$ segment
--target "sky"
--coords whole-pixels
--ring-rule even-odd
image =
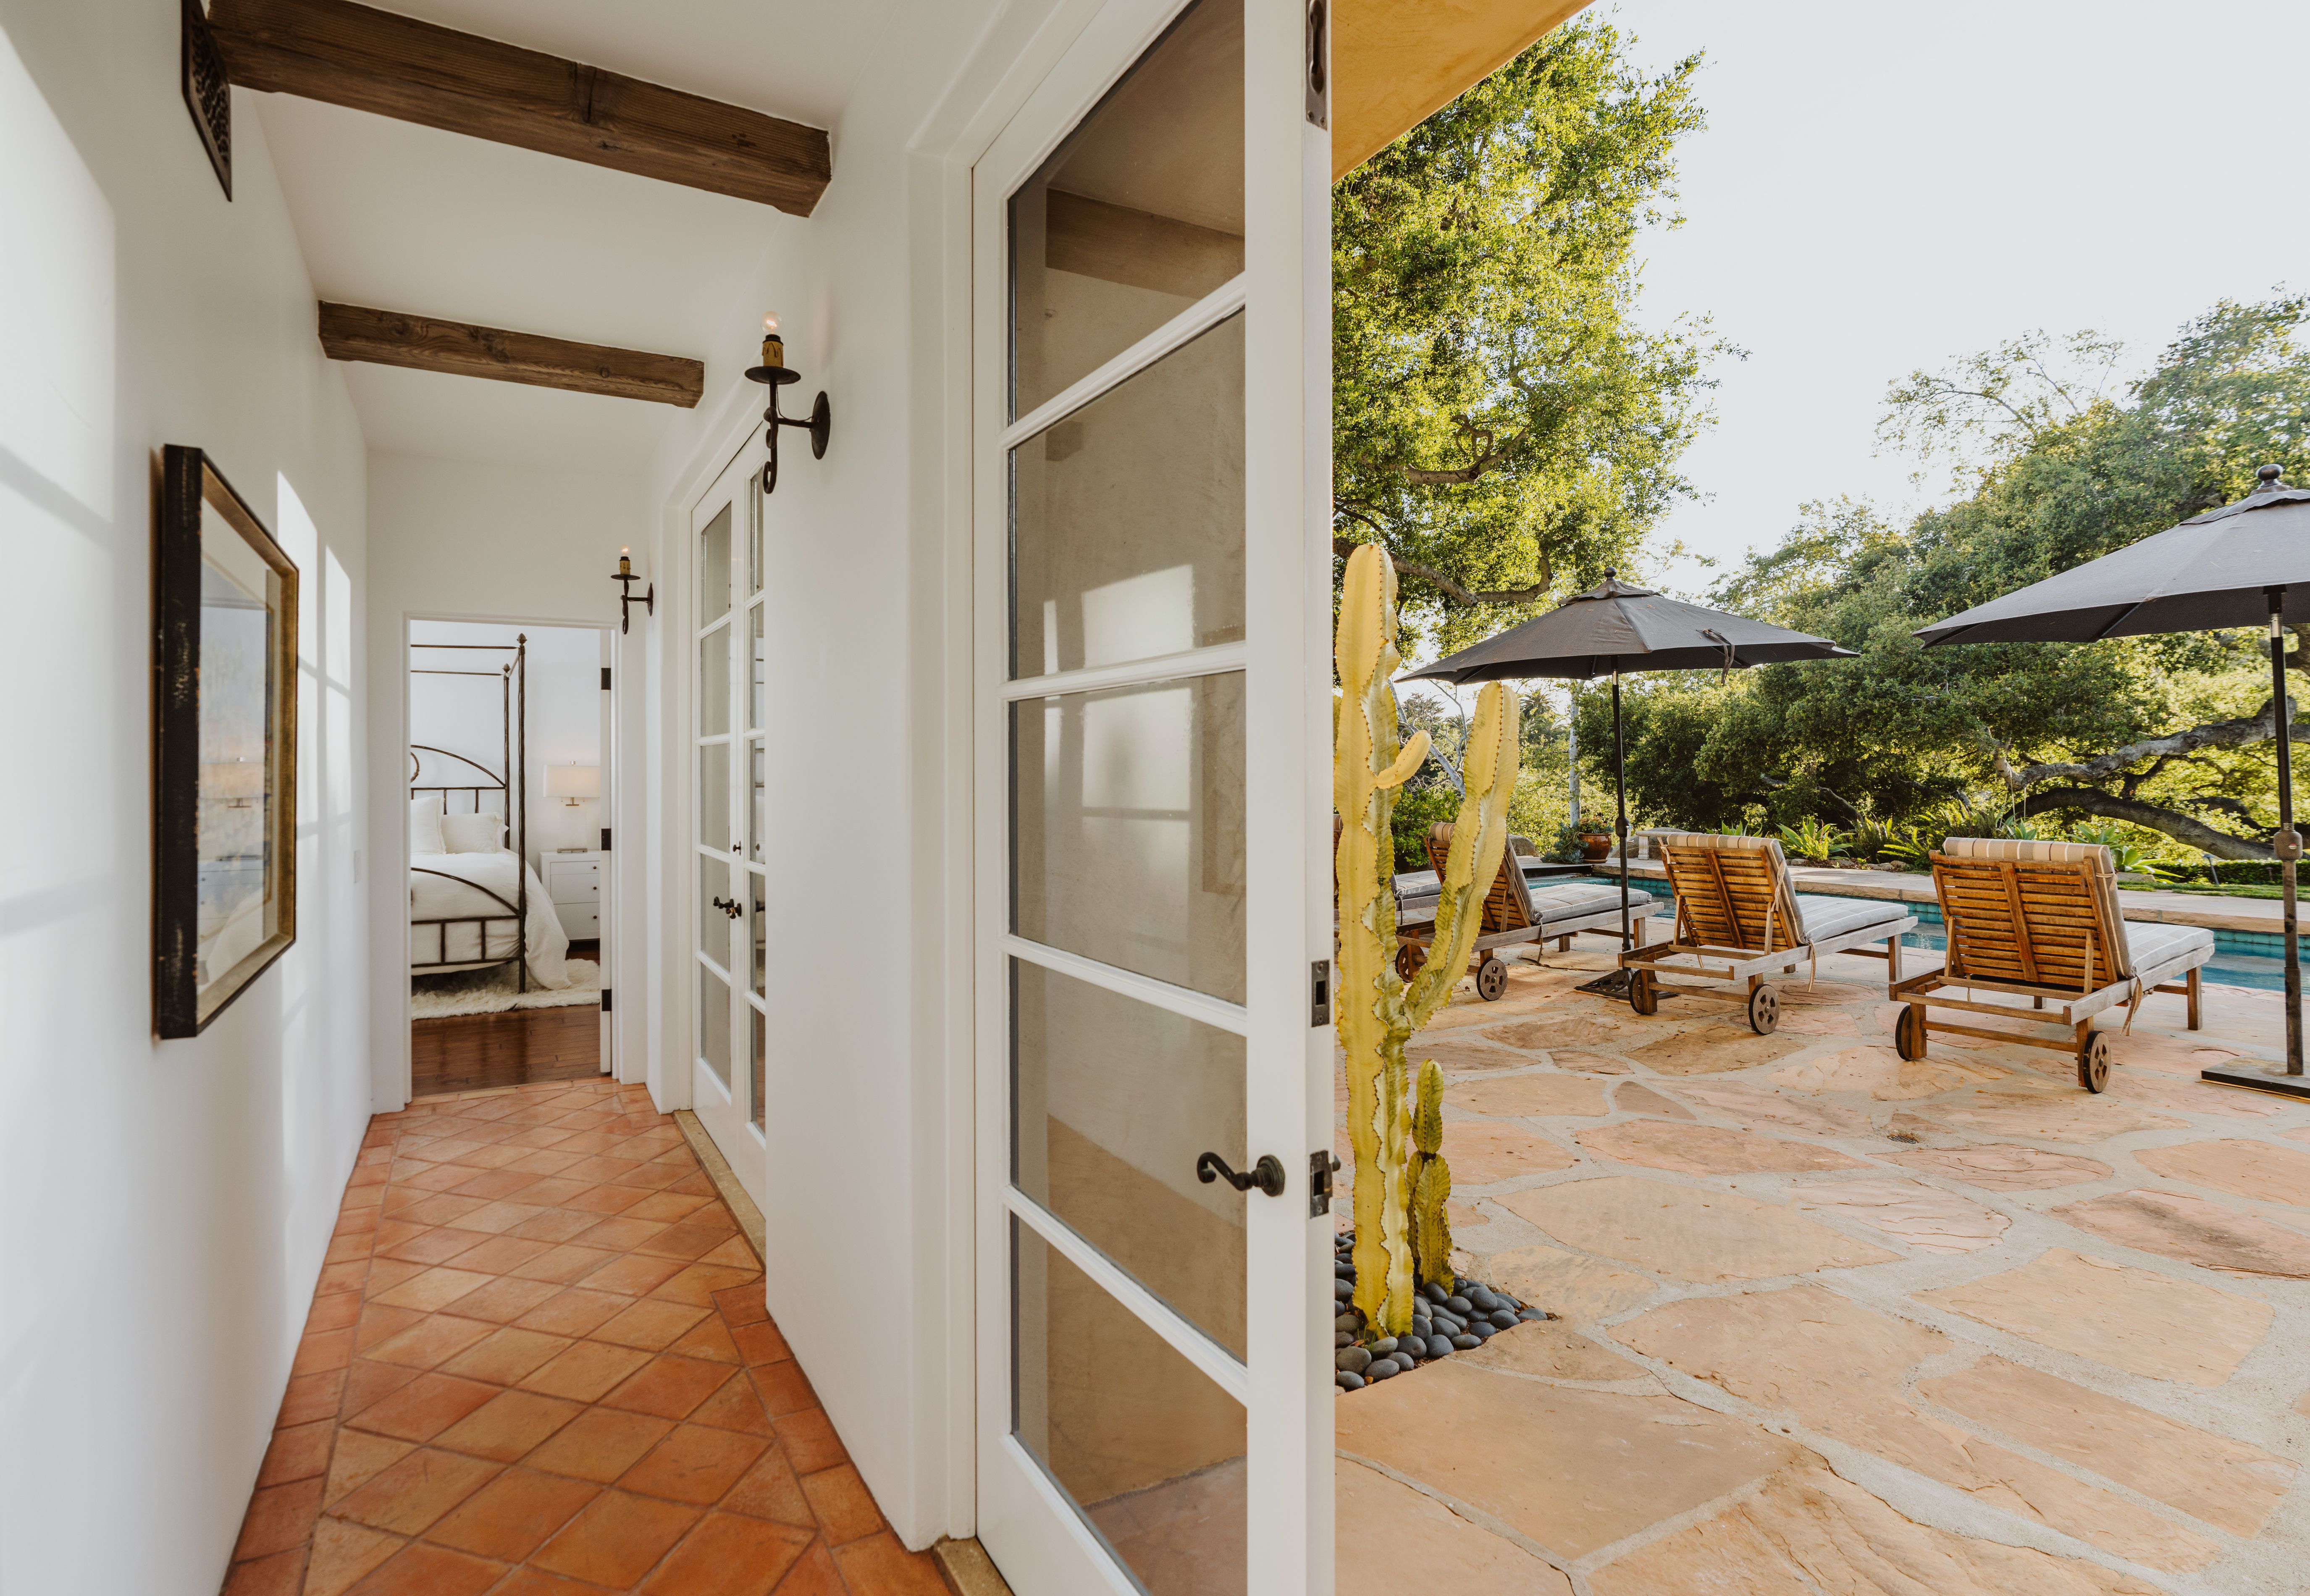
[[[1748,356],[1717,364],[1716,424],[1687,452],[1683,468],[1707,499],[1673,510],[1654,536],[1720,563],[1664,559],[1650,574],[1672,589],[1695,596],[1750,549],[1774,547],[1806,500],[1851,494],[1898,515],[1946,497],[1948,469],[1877,450],[1874,433],[1889,384],[2039,327],[2058,335],[2088,327],[2124,340],[2137,376],[2183,323],[2222,298],[2262,299],[2281,282],[2310,291],[2310,200],[2302,193],[2310,130],[2301,108],[2310,62],[2310,6],[2300,0],[2200,0],[2152,6],[2126,0],[1950,0],[1927,9],[1862,0],[1621,0],[1599,11],[1636,38],[1635,59],[1654,71],[1702,52],[1697,91],[1709,125],[1680,146],[1680,227],[1646,237],[1642,317],[1649,325],[1701,315]]]

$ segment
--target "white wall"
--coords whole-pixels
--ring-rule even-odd
[[[0,558],[13,595],[0,636],[0,734],[12,779],[0,784],[0,823],[17,844],[0,857],[0,1099],[9,1106],[0,1203],[0,1590],[57,1596],[213,1596],[227,1566],[369,1111],[361,893],[365,451],[341,377],[317,348],[314,300],[256,120],[235,93],[235,199],[215,183],[178,91],[178,8],[147,0],[0,1]],[[160,447],[170,442],[204,447],[299,565],[301,580],[298,943],[195,1039],[157,1043],[150,1028],[152,511]]]
[[[451,645],[412,649],[409,690],[409,742],[449,751],[501,774],[505,760],[505,696],[501,684],[472,674],[432,674],[439,672],[493,672],[510,660],[517,639],[525,638],[526,710],[516,716],[525,724],[528,858],[543,876],[543,856],[562,847],[596,848],[606,810],[604,799],[579,799],[575,808],[546,793],[546,769],[552,765],[602,766],[603,632],[593,629],[414,620],[408,630],[412,645]],[[478,773],[455,761],[428,767],[428,783],[478,778]],[[453,813],[469,806],[465,794],[454,794]],[[495,795],[485,795],[483,808],[503,811]]]
[[[378,1111],[396,1109],[405,1103],[409,1081],[408,1030],[401,996],[407,987],[405,720],[409,704],[404,646],[412,620],[425,619],[598,628],[617,622],[619,586],[610,579],[621,545],[646,546],[652,518],[639,478],[374,454],[369,460],[368,642],[372,691],[369,730],[370,841],[380,882],[369,903],[372,1094]],[[641,850],[620,844],[611,859],[617,928],[604,984],[617,993],[615,1051],[621,1080],[640,1080],[645,1054],[647,948],[642,932],[645,890]],[[643,613],[637,605],[633,633],[619,640],[613,671],[621,788],[590,809],[593,828],[606,823],[630,840],[647,819],[641,738],[647,692]],[[534,836],[550,847],[543,822]]]

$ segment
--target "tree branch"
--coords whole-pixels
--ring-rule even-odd
[[[1455,425],[1471,455],[1471,464],[1464,467],[1437,470],[1413,468],[1397,462],[1385,466],[1408,482],[1421,486],[1471,484],[1512,456],[1525,434],[1519,433],[1504,443],[1498,442],[1494,429],[1474,427],[1463,414],[1454,418]]]
[[[2032,812],[2051,809],[2075,809],[2106,819],[2123,820],[2164,833],[2184,844],[2223,859],[2266,861],[2275,857],[2270,844],[2228,835],[2182,811],[2137,800],[2124,799],[2096,788],[2055,788],[2032,794]]]
[[[1544,554],[1541,556],[1541,568],[1538,581],[1528,587],[1502,590],[1472,590],[1432,567],[1400,557],[1391,550],[1385,551],[1397,572],[1422,579],[1437,588],[1447,601],[1464,608],[1533,603],[1545,594],[1552,582],[1552,573]],[[1344,559],[1361,544],[1355,540],[1335,536],[1333,552]],[[1342,512],[1369,524],[1368,518],[1349,509]]]
[[[2166,759],[2210,747],[2236,748],[2271,741],[2277,733],[2271,706],[2266,702],[2255,716],[2210,723],[2159,737],[2126,745],[2082,763],[2054,762],[2029,764],[2016,770],[2002,748],[1993,748],[1993,767],[2010,792],[2021,793],[2041,781],[2055,778],[2097,783],[2120,776],[2129,767],[2149,759]],[[2297,721],[2289,727],[2290,737],[2310,736],[2310,723]]]

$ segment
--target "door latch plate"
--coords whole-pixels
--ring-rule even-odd
[[[1329,1214],[1333,1189],[1333,1175],[1341,1167],[1341,1161],[1335,1153],[1324,1149],[1310,1154],[1310,1218]]]

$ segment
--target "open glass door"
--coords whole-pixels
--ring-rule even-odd
[[[693,724],[694,1018],[691,1100],[699,1120],[758,1206],[765,1201],[766,1159],[760,1108],[766,1037],[764,842],[760,800],[763,757],[763,606],[760,507],[753,455],[748,451],[731,463],[691,514]]]
[[[1327,959],[1328,626],[1328,136],[1311,118],[1303,0],[1109,0],[975,171],[979,1232],[978,1534],[1019,1596],[1331,1591],[1330,1218],[1316,1204],[1311,1165],[1329,1147],[1331,1029],[1310,1002],[1316,961]],[[1246,1174],[1272,1158],[1274,1192],[1198,1176],[1206,1154]]]

